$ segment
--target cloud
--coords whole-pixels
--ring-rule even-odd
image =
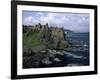
[[[26,25],[33,25],[39,23],[39,20],[35,19],[33,16],[29,16],[27,17],[23,20],[23,24]]]
[[[51,27],[52,26],[64,27],[64,28],[76,31],[81,31],[85,32],[89,31],[89,28],[90,24],[89,26],[90,20],[89,14],[85,14],[71,13],[60,13],[46,12],[32,12],[32,14],[30,15],[24,14],[24,13],[22,14],[26,16],[23,16],[23,24],[28,25],[33,25],[39,23],[44,24],[48,23]]]

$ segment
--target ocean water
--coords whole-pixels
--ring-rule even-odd
[[[66,39],[67,37],[70,42],[76,42],[74,41],[79,42],[83,42],[83,44],[85,44],[89,46],[89,32],[83,33],[81,33],[71,32],[67,34],[66,37]]]
[[[73,33],[68,33],[66,37],[66,38],[70,43],[71,44],[81,44],[81,47],[76,48],[78,47],[72,49],[72,51],[66,52],[65,53],[65,57],[64,55],[65,59],[64,57],[65,60],[64,60],[68,67],[69,66],[85,66],[89,65],[89,32],[85,33],[77,33],[71,32]]]

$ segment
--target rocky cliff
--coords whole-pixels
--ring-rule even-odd
[[[35,67],[39,67],[41,63],[44,64],[48,64],[53,63],[50,61],[52,57],[52,60],[60,62],[62,59],[63,61],[63,57],[60,56],[63,56],[63,53],[57,52],[59,50],[63,50],[67,49],[70,45],[69,45],[68,41],[66,41],[65,35],[64,28],[54,27],[55,26],[51,27],[48,24],[48,23],[44,25],[43,25],[39,23],[39,24],[34,25],[30,26],[27,26],[23,25],[23,68]],[[58,58],[59,56],[60,58],[60,59]],[[59,53],[61,54],[58,54]]]
[[[64,28],[53,27],[49,27],[48,24],[48,23],[44,25],[41,25],[40,23],[33,26],[29,27],[26,27],[30,29],[30,31],[26,34],[28,35],[32,33],[37,33],[38,35],[36,37],[40,38],[38,39],[46,43],[47,41],[47,45],[50,46],[51,44],[52,48],[53,48],[53,47],[58,49],[62,49],[68,47],[69,43],[68,45],[68,41],[66,41],[64,30]],[[25,28],[25,27],[24,26],[24,28]],[[25,32],[25,31],[24,30],[24,32]]]

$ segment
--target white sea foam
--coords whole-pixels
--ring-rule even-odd
[[[78,54],[73,54],[69,52],[65,52],[63,53],[70,57],[81,59],[86,59],[86,57],[77,55]]]
[[[82,64],[76,63],[71,63],[73,64],[69,64],[66,66],[82,66]]]

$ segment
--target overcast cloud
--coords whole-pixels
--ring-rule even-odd
[[[53,26],[64,27],[65,29],[69,29],[74,31],[83,32],[89,32],[90,21],[90,17],[89,14],[87,14],[81,13],[83,14],[77,13],[60,13],[46,12],[39,12],[27,11],[23,11],[23,19],[22,17],[23,20],[22,21],[24,25],[34,25],[38,23],[44,24],[48,23],[50,25],[48,26]]]

